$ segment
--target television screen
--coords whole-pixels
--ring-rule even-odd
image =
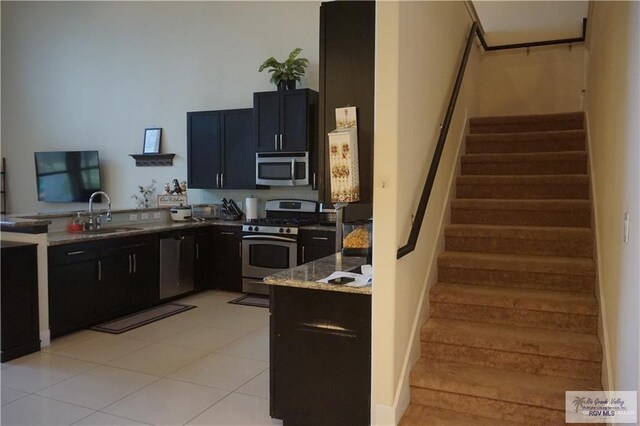
[[[63,152],[35,152],[35,161],[39,201],[54,202],[88,202],[90,196],[93,192],[101,190],[100,173],[98,151],[65,151]],[[94,200],[100,203],[100,197]]]

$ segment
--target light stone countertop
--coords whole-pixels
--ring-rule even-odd
[[[338,253],[333,255],[310,262],[275,274],[264,278],[265,284],[329,291],[345,292],[349,293],[372,294],[372,285],[361,287],[353,287],[323,283],[316,281],[326,277],[336,271],[343,271],[347,272],[362,265],[366,264],[366,258],[362,257],[344,256]]]
[[[112,225],[106,225],[103,229],[115,228],[113,232],[109,232],[93,233],[84,231],[76,232],[52,232],[48,233],[48,246],[54,246],[66,244],[94,241],[103,239],[127,237],[152,233],[182,229],[194,228],[210,226],[241,226],[243,222],[239,221],[209,220],[204,221],[166,222],[152,222],[148,223],[140,222],[123,222]],[[116,230],[122,228],[131,228],[128,230]]]

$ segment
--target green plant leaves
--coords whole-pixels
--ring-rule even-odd
[[[271,74],[270,82],[277,85],[282,81],[287,81],[294,80],[299,82],[301,78],[305,73],[305,69],[309,64],[309,60],[306,58],[299,58],[297,57],[303,49],[300,48],[295,48],[290,53],[287,59],[283,62],[279,62],[273,56],[263,62],[258,71],[261,72],[266,69]]]

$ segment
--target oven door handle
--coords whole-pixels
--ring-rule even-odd
[[[294,239],[284,237],[276,236],[253,235],[252,235],[248,235],[241,237],[244,239],[258,239],[268,241],[270,240],[275,241],[284,241],[292,243],[296,243],[296,240]]]

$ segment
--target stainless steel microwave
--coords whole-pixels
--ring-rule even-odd
[[[256,154],[256,184],[260,185],[281,186],[286,186],[309,185],[309,152],[260,152]]]

